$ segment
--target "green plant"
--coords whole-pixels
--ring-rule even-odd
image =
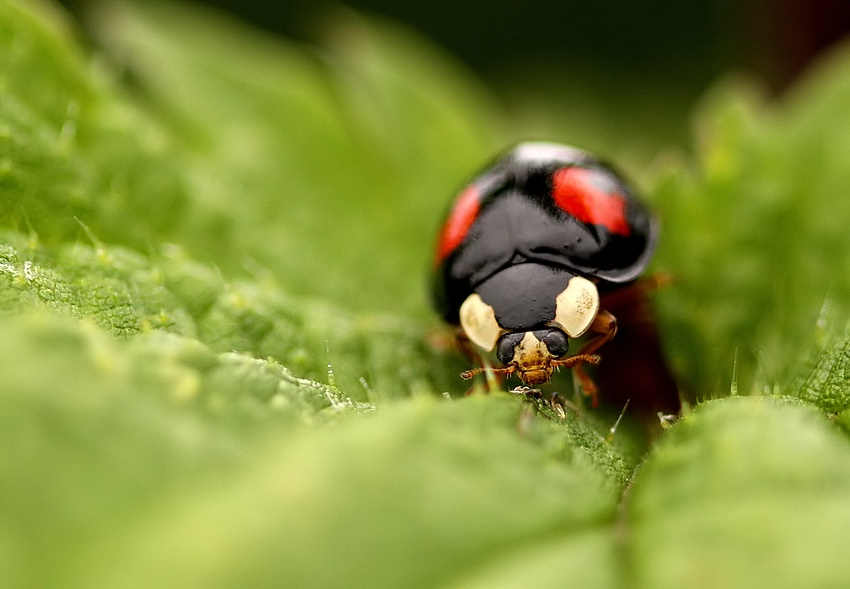
[[[849,471],[847,355],[848,264],[850,56],[839,50],[779,103],[739,84],[719,88],[701,105],[695,154],[670,157],[639,176],[664,220],[664,237],[654,265],[675,278],[656,298],[668,351],[685,390],[701,401],[655,443],[645,460],[626,427],[609,436],[612,421],[589,410],[553,421],[503,393],[462,397],[461,360],[428,342],[437,325],[423,298],[433,232],[452,192],[489,156],[526,133],[469,74],[411,31],[351,13],[338,14],[321,49],[290,44],[178,3],[107,4],[91,20],[99,48],[85,51],[66,17],[50,6],[0,1],[0,522],[0,578],[5,586],[446,586],[719,587],[844,585]]]

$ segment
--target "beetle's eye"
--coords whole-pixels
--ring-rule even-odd
[[[566,354],[569,349],[569,345],[567,336],[559,330],[555,329],[551,329],[546,332],[543,338],[543,341],[553,356],[560,357]]]
[[[516,345],[520,343],[525,334],[523,333],[508,333],[499,338],[496,348],[496,355],[498,360],[503,364],[507,365],[513,360],[514,352]]]

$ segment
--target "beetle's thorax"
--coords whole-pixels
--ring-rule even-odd
[[[546,345],[529,330],[524,336],[520,343],[516,345],[512,362],[517,368],[518,374],[524,384],[534,386],[540,385],[549,381],[554,370],[551,362],[553,357]]]

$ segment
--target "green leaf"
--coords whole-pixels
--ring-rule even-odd
[[[845,532],[850,522],[850,511],[844,498],[850,490],[850,447],[845,436],[817,410],[791,402],[781,402],[763,397],[725,399],[704,404],[676,425],[656,448],[637,474],[626,505],[629,534],[630,576],[636,587],[837,587],[846,582]]]
[[[458,403],[419,402],[356,421],[344,420],[336,429],[273,430],[258,438],[234,418],[253,415],[248,425],[256,427],[260,411],[279,423],[308,409],[298,398],[310,393],[309,384],[286,388],[293,380],[273,365],[227,355],[218,357],[188,341],[156,333],[123,345],[95,329],[41,315],[8,323],[0,340],[2,383],[4,448],[16,448],[3,458],[4,578],[67,586],[275,584],[282,577],[313,586],[333,585],[336,579],[396,586],[445,581],[466,573],[468,563],[524,548],[526,538],[563,536],[611,521],[620,483],[604,463],[606,459],[578,443],[569,429],[540,420],[523,440],[516,435],[517,404],[508,398],[477,398]],[[76,377],[63,387],[56,384],[69,372]],[[343,406],[337,401],[327,408],[337,415]]]
[[[846,331],[840,335],[833,335],[809,363],[803,363],[791,389],[796,396],[819,407],[829,413],[841,413],[850,407],[850,342]]]
[[[590,589],[620,587],[624,578],[623,565],[619,552],[616,531],[610,526],[588,531],[582,531],[554,540],[530,543],[524,549],[498,554],[478,570],[474,570],[458,582],[449,584],[450,587],[479,588],[495,587],[520,589],[530,587],[545,589],[572,586]]]
[[[826,331],[843,329],[850,306],[850,233],[845,230],[850,220],[850,204],[840,196],[850,188],[850,172],[846,166],[847,138],[845,111],[850,103],[850,52],[846,47],[838,49],[822,64],[828,75],[813,72],[796,93],[779,102],[769,102],[750,86],[731,84],[716,89],[706,101],[698,121],[698,151],[696,165],[673,165],[660,178],[656,196],[665,222],[656,264],[673,275],[673,287],[659,299],[661,317],[667,327],[667,348],[690,394],[705,397],[730,389],[734,371],[739,391],[788,391],[798,361],[822,338],[828,320]]]
[[[427,402],[387,411],[318,436],[309,431],[283,445],[276,443],[257,447],[259,462],[199,493],[190,487],[174,505],[186,506],[177,511],[170,505],[151,513],[152,524],[126,530],[111,547],[118,566],[105,567],[101,585],[130,584],[141,577],[160,586],[275,585],[282,579],[303,586],[434,586],[465,575],[471,564],[493,561],[524,550],[529,539],[573,535],[573,530],[607,524],[612,516],[618,489],[582,451],[568,444],[557,454],[515,436],[516,404],[508,400],[480,398],[452,404]],[[200,540],[198,529],[208,530]]]
[[[0,190],[0,223],[25,231],[35,230],[43,241],[53,244],[80,235],[79,219],[88,225],[103,239],[139,248],[149,247],[152,235],[165,239],[185,212],[187,194],[174,152],[160,125],[127,101],[76,43],[70,26],[58,9],[48,4],[20,4],[7,0],[0,2]]]
[[[212,11],[203,12],[175,3],[107,4],[96,29],[112,52],[119,54],[188,150],[197,203],[185,219],[181,243],[197,258],[213,257],[227,271],[239,270],[249,257],[274,272],[292,293],[309,293],[366,309],[407,310],[422,308],[425,272],[439,216],[466,177],[499,146],[498,123],[490,98],[461,68],[428,43],[394,27],[346,13],[330,25],[329,47],[318,51],[251,31]]]
[[[686,393],[701,399],[739,392],[763,395],[702,403],[658,439],[640,468],[638,429],[628,413],[616,433],[608,431],[614,420],[576,402],[562,421],[544,406],[495,391],[466,398],[458,373],[466,364],[435,329],[424,296],[434,231],[451,195],[470,174],[529,124],[498,110],[492,92],[431,43],[397,24],[343,10],[328,15],[321,44],[308,46],[266,36],[217,14],[169,2],[96,5],[91,26],[100,46],[85,50],[68,16],[45,5],[0,0],[0,448],[0,577],[6,586],[564,586],[841,586],[848,469],[846,434],[823,415],[847,425],[848,216],[847,113],[850,102],[850,54],[840,49],[781,101],[769,100],[751,86],[731,81],[712,90],[698,111],[695,157],[680,155],[640,172],[643,181],[658,173],[653,195],[665,224],[655,267],[672,275],[672,286],[656,293],[664,339]],[[606,128],[596,141],[585,124],[580,135],[603,151],[620,120],[605,111]],[[559,121],[542,111],[534,115],[536,128],[578,128]],[[546,391],[570,391],[567,378]],[[590,86],[574,91],[594,103]]]

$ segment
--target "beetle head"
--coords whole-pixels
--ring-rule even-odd
[[[554,366],[552,360],[565,356],[569,349],[569,338],[563,331],[554,327],[547,328],[524,332],[509,332],[500,337],[496,346],[496,355],[498,360],[506,366],[512,365],[516,367],[518,375],[524,384],[534,386],[547,382],[551,377]]]
[[[599,310],[599,297],[595,285],[584,277],[573,276],[555,299],[554,317],[539,318],[527,327],[519,325],[503,325],[496,310],[484,301],[478,293],[472,293],[460,308],[460,323],[467,337],[480,348],[489,352],[495,351],[497,359],[506,366],[517,372],[524,384],[532,386],[543,384],[549,381],[557,361],[569,353],[569,339],[580,337],[588,328]]]

